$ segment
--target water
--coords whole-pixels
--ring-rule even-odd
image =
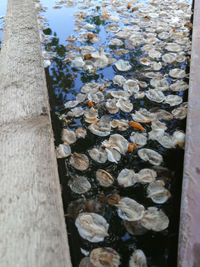
[[[179,147],[168,149],[164,148],[156,141],[148,140],[147,147],[159,152],[164,158],[163,168],[152,167],[152,165],[139,159],[136,151],[123,156],[118,164],[107,161],[104,165],[98,164],[90,159],[90,166],[85,172],[79,172],[70,166],[67,159],[59,159],[58,163],[65,214],[73,266],[76,267],[84,256],[80,249],[88,251],[98,247],[113,247],[121,256],[121,266],[127,267],[130,256],[135,249],[142,249],[147,257],[148,266],[176,266],[180,201],[184,150]],[[75,40],[75,49],[71,46],[65,47],[71,43],[66,41],[67,36],[80,34],[73,29],[77,28],[73,14],[79,10],[79,6],[85,7],[83,0],[73,7],[66,7],[64,3],[59,9],[54,9],[55,1],[41,0],[42,5],[49,7],[44,14],[47,20],[45,24],[46,28],[43,32],[47,39],[43,44],[43,50],[55,53],[55,57],[50,57],[51,66],[45,69],[50,102],[52,119],[56,146],[62,143],[61,137],[61,129],[68,128],[73,130],[81,126],[87,130],[88,124],[81,118],[72,119],[72,123],[68,125],[61,119],[67,112],[63,104],[70,100],[74,100],[76,95],[84,84],[92,81],[103,83],[107,80],[111,81],[107,86],[108,90],[120,88],[112,83],[113,76],[121,73],[112,65],[93,73],[89,73],[82,69],[71,68],[71,63],[65,60],[68,53],[83,45],[91,45],[90,41],[79,43]],[[92,243],[81,238],[75,226],[72,214],[75,209],[69,214],[68,206],[71,201],[79,199],[92,199],[98,201],[101,194],[108,195],[114,192],[122,196],[130,197],[146,207],[154,206],[162,209],[170,219],[169,227],[165,230],[160,232],[149,231],[145,234],[140,236],[133,236],[126,231],[122,220],[118,215],[115,207],[103,204],[102,214],[110,225],[109,234],[102,243]],[[156,204],[146,197],[146,191],[147,185],[136,183],[133,187],[123,188],[118,185],[117,181],[109,188],[100,187],[95,178],[95,173],[98,168],[103,168],[116,178],[123,168],[133,169],[137,172],[143,168],[155,168],[158,174],[158,178],[166,181],[166,188],[170,190],[172,197],[162,205]],[[115,48],[107,44],[111,38],[112,34],[106,32],[106,26],[114,24],[124,27],[123,23],[113,23],[101,18],[100,8],[102,1],[94,1],[95,4],[81,10],[86,13],[84,23],[95,24],[95,28],[92,32],[100,37],[101,41],[92,46],[96,49],[104,44],[105,51],[112,55]],[[141,45],[129,48],[125,41],[121,48],[130,50],[127,54],[113,56],[117,59],[121,58],[130,61],[133,67],[128,73],[122,74],[128,78],[134,78],[149,83],[150,79],[144,76],[146,68],[137,60],[144,56]],[[81,196],[71,191],[68,185],[69,177],[76,173],[87,176],[92,186],[91,190]],[[109,138],[96,137],[88,129],[86,139],[79,139],[76,143],[71,145],[72,152],[83,153],[88,155],[87,150]],[[149,101],[146,97],[142,99],[130,98],[135,111],[142,107],[149,109],[161,108],[170,112],[175,108],[165,104],[161,104]],[[167,127],[167,133],[171,134],[176,130],[185,130],[185,120],[173,119],[169,121],[164,121]],[[176,62],[170,65],[164,65],[160,72],[164,75],[168,73],[170,69],[180,67],[189,72],[187,61],[180,63]],[[110,116],[116,119],[122,118],[131,120],[130,114],[119,111],[118,113]],[[111,134],[118,133],[128,139],[132,131],[130,128],[124,132],[112,130]],[[187,91],[182,92],[173,92],[174,95],[179,95],[183,98],[183,102],[187,101]],[[109,114],[105,107],[99,107],[99,115]],[[145,124],[145,128],[148,133],[151,128],[151,124]],[[173,78],[167,77],[169,84],[173,83]],[[183,52],[189,57],[187,49]],[[87,104],[83,104],[83,108],[87,109]],[[171,94],[169,89],[164,94]],[[127,17],[130,12],[125,10]],[[140,1],[145,4],[149,1]],[[113,10],[113,14],[118,14]],[[183,79],[188,82],[187,78]]]
[[[2,2],[1,0],[0,13],[0,49],[1,47],[2,36],[4,24],[4,17],[6,13],[7,1],[8,0],[3,0]]]

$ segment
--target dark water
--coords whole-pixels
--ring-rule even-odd
[[[146,185],[138,184],[128,188],[121,188],[116,182],[109,188],[100,187],[95,178],[95,171],[100,168],[105,169],[114,177],[117,177],[122,168],[134,169],[137,173],[141,168],[152,168],[152,165],[145,162],[138,158],[137,152],[130,153],[123,156],[119,164],[108,162],[104,164],[98,164],[91,160],[89,169],[81,173],[75,170],[67,164],[68,159],[59,159],[58,163],[66,221],[72,261],[74,267],[78,266],[80,261],[85,256],[81,253],[80,248],[90,251],[94,248],[107,246],[115,249],[121,256],[121,266],[126,267],[128,264],[130,256],[135,249],[142,249],[147,257],[148,262],[148,266],[169,267],[176,266],[180,201],[182,178],[184,150],[180,148],[170,149],[164,149],[157,141],[148,140],[146,147],[156,150],[164,157],[163,169],[157,170],[158,174],[158,178],[163,178],[166,182],[166,186],[170,191],[172,196],[165,204],[159,205],[156,204],[146,197]],[[72,192],[67,184],[70,177],[70,173],[76,173],[87,176],[92,186],[91,190],[83,195],[85,199],[97,199],[100,193],[107,195],[113,192],[117,193],[121,196],[126,196],[134,199],[146,207],[153,206],[160,208],[166,213],[170,220],[170,224],[168,228],[161,232],[157,232],[149,231],[145,234],[141,236],[133,236],[128,233],[124,227],[122,219],[117,214],[116,209],[103,203],[103,215],[110,225],[109,230],[109,237],[106,237],[104,241],[99,243],[91,243],[81,238],[74,224],[74,219],[66,215],[68,214],[67,207],[71,201],[82,198],[83,197]],[[51,59],[52,63],[50,67],[45,69],[51,109],[51,113],[55,138],[55,145],[62,143],[60,137],[62,129],[66,127],[65,121],[59,119],[60,115],[67,114],[63,104],[69,100],[75,99],[76,94],[80,92],[80,88],[86,83],[92,81],[99,82],[106,79],[111,80],[115,75],[120,74],[114,67],[110,66],[102,70],[98,70],[97,74],[89,74],[83,70],[78,70],[71,68],[71,64],[64,61],[67,50],[66,45],[69,43],[65,41],[69,35],[74,33],[74,19],[73,14],[76,10],[76,7],[65,7],[61,9],[53,9],[54,1],[41,0],[41,3],[49,7],[45,14],[48,22],[47,29],[43,32],[48,36],[52,38],[44,44],[45,50],[55,52],[57,56]],[[144,66],[138,63],[138,58],[142,57],[142,51],[140,46],[135,49],[129,50],[128,54],[119,56],[115,55],[116,59],[121,58],[130,61],[135,68],[127,73],[125,78],[137,78],[141,81],[146,81],[148,84],[150,79],[143,77]],[[71,146],[72,152],[83,153],[88,155],[86,151],[94,146],[101,143],[105,138],[98,137],[87,131],[86,139],[81,139]],[[109,23],[101,19],[97,6],[89,7],[96,14],[85,18],[88,23],[97,24],[94,33],[101,37],[101,43],[104,44],[108,41],[105,28]],[[142,107],[147,109],[156,108],[160,108],[170,111],[174,109],[168,105],[160,104],[149,101],[146,97],[140,100],[131,98],[135,111]],[[185,120],[173,120],[165,122],[168,128],[167,132],[171,134],[176,130],[185,130]],[[74,129],[81,126],[87,130],[87,124],[81,118],[73,119],[73,121],[67,128]],[[189,71],[187,63],[177,63],[177,65],[163,67],[161,70],[162,74],[168,73],[170,68],[181,67]],[[112,115],[113,118],[118,118],[131,119],[130,114],[122,112]],[[118,132],[114,129],[111,133],[121,133],[125,138],[130,136],[130,130],[123,132]],[[173,94],[180,94],[183,98],[183,102],[187,101],[187,92],[173,92]],[[107,89],[119,88],[111,82]],[[98,111],[100,115],[107,114],[105,108]],[[112,47],[106,46],[106,51],[112,54]],[[150,125],[146,124],[145,127],[147,133],[150,129]],[[170,91],[166,91],[165,95],[170,94]],[[170,77],[168,82],[171,83]]]

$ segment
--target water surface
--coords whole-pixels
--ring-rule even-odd
[[[165,204],[159,205],[146,198],[146,185],[137,184],[131,187],[125,188],[119,187],[116,181],[111,188],[104,188],[99,186],[98,182],[94,179],[96,170],[100,168],[104,168],[116,177],[123,168],[133,169],[137,172],[143,168],[152,168],[152,165],[139,159],[136,151],[130,154],[123,156],[119,164],[107,162],[104,165],[98,164],[91,160],[89,169],[82,173],[80,173],[70,166],[67,159],[59,159],[58,164],[60,177],[62,188],[62,193],[69,239],[72,262],[74,267],[78,266],[80,261],[84,256],[80,249],[83,249],[89,252],[93,249],[99,247],[113,247],[121,256],[121,267],[127,267],[130,256],[135,249],[142,249],[147,257],[148,266],[157,266],[161,267],[170,266],[176,266],[180,201],[182,178],[183,157],[184,151],[181,147],[170,149],[163,148],[157,141],[149,140],[146,146],[145,146],[161,153],[164,158],[163,168],[157,169],[159,179],[165,179],[166,183],[166,188],[170,190],[172,196]],[[78,69],[72,68],[70,62],[66,61],[67,52],[71,52],[70,43],[66,41],[67,37],[73,34],[78,35],[79,33],[73,31],[76,29],[74,13],[78,11],[78,7],[80,5],[84,6],[84,1],[80,1],[78,6],[67,7],[63,4],[62,8],[53,8],[56,2],[52,1],[42,0],[41,3],[48,7],[44,15],[46,19],[46,28],[43,32],[47,39],[43,44],[43,48],[48,52],[52,52],[56,55],[50,58],[51,64],[46,70],[47,83],[49,92],[52,119],[55,137],[55,145],[62,143],[61,138],[61,134],[62,128],[68,128],[74,130],[80,126],[87,129],[88,125],[84,122],[83,118],[79,118],[73,119],[71,124],[67,125],[61,118],[66,115],[67,111],[64,106],[67,101],[74,100],[81,87],[86,83],[93,81],[100,83],[104,81],[109,81],[107,89],[118,89],[118,87],[111,82],[115,74],[121,74],[116,68],[111,65],[103,69],[98,69],[97,73],[89,73],[82,69]],[[104,241],[99,243],[92,243],[81,238],[74,224],[74,219],[70,217],[67,208],[71,201],[83,198],[88,199],[94,199],[98,201],[99,194],[107,195],[116,191],[121,196],[126,196],[134,199],[146,207],[153,206],[160,208],[166,213],[170,220],[169,228],[161,232],[148,231],[145,235],[135,236],[129,234],[124,227],[122,219],[117,214],[116,210],[117,209],[105,204],[104,216],[110,225],[109,232],[109,237],[106,237]],[[103,45],[105,46],[105,51],[111,54],[116,49],[108,45],[111,35],[104,30],[111,23],[101,18],[100,9],[101,1],[94,1],[95,4],[81,11],[91,14],[85,17],[85,23],[90,23],[95,25],[95,29],[93,33],[98,35],[102,40],[98,43],[93,45],[95,49]],[[145,67],[138,63],[138,59],[144,56],[140,46],[129,49],[129,53],[122,55],[113,55],[117,59],[122,58],[131,62],[133,67],[131,71],[124,74],[127,78],[134,78],[149,83],[150,79],[143,76],[143,72],[145,72]],[[77,173],[87,176],[92,186],[91,190],[81,196],[71,191],[68,184],[71,175]],[[87,153],[87,149],[100,145],[103,140],[108,138],[97,137],[87,130],[87,138],[79,140],[71,146],[72,152],[83,153]],[[149,101],[146,97],[141,99],[130,98],[135,110],[143,107],[149,109],[161,108],[170,112],[175,108],[165,104],[161,104]],[[165,121],[167,127],[167,131],[170,135],[176,130],[185,130],[185,120],[178,120],[174,119],[169,121]],[[187,61],[180,63],[176,63],[172,65],[164,65],[161,70],[162,75],[167,74],[170,69],[180,67],[188,72],[188,68]],[[132,119],[129,113],[120,112],[114,115],[109,115],[113,118]],[[187,91],[182,92],[173,92],[174,95],[179,95],[183,98],[183,102],[187,101]],[[125,132],[118,132],[126,138],[130,137],[130,129]],[[109,114],[104,108],[99,110],[100,115]],[[170,85],[174,81],[168,75],[168,81]],[[145,125],[147,132],[150,131],[150,125]],[[169,89],[164,95],[172,94]],[[91,43],[86,41],[83,45],[91,45]],[[125,43],[121,48],[127,48]],[[121,21],[119,26],[124,26]],[[75,42],[77,48],[79,43]],[[149,1],[142,1],[144,4]],[[117,14],[114,10],[112,14]],[[117,133],[113,129],[112,133]],[[189,81],[186,77],[185,81]],[[185,52],[188,57],[187,51]]]

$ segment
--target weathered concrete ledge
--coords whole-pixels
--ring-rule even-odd
[[[0,245],[0,267],[70,267],[71,264],[64,218],[58,173],[54,147],[46,85],[37,20],[33,0],[8,0],[8,4],[0,61],[0,148],[1,152],[0,165],[0,226],[1,230]]]
[[[179,244],[178,267],[196,267],[200,266],[200,225],[199,227],[200,219],[200,122],[200,51],[200,0],[196,0],[194,8],[193,34],[192,39],[192,50],[190,70],[189,98],[186,137],[186,143],[184,167],[184,171],[182,193],[181,218],[180,225]]]

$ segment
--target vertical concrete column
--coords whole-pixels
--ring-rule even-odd
[[[178,267],[196,267],[200,266],[200,0],[195,0],[193,28],[192,45],[192,50],[190,72],[189,97],[188,108],[187,128],[186,135],[186,143],[184,167],[184,171],[182,193],[181,218],[180,225],[179,245]]]
[[[37,20],[33,0],[8,0],[8,4],[0,61],[0,149],[1,153],[0,160],[0,267],[71,267],[66,229],[65,225],[55,153],[51,123],[50,119],[48,99]]]

